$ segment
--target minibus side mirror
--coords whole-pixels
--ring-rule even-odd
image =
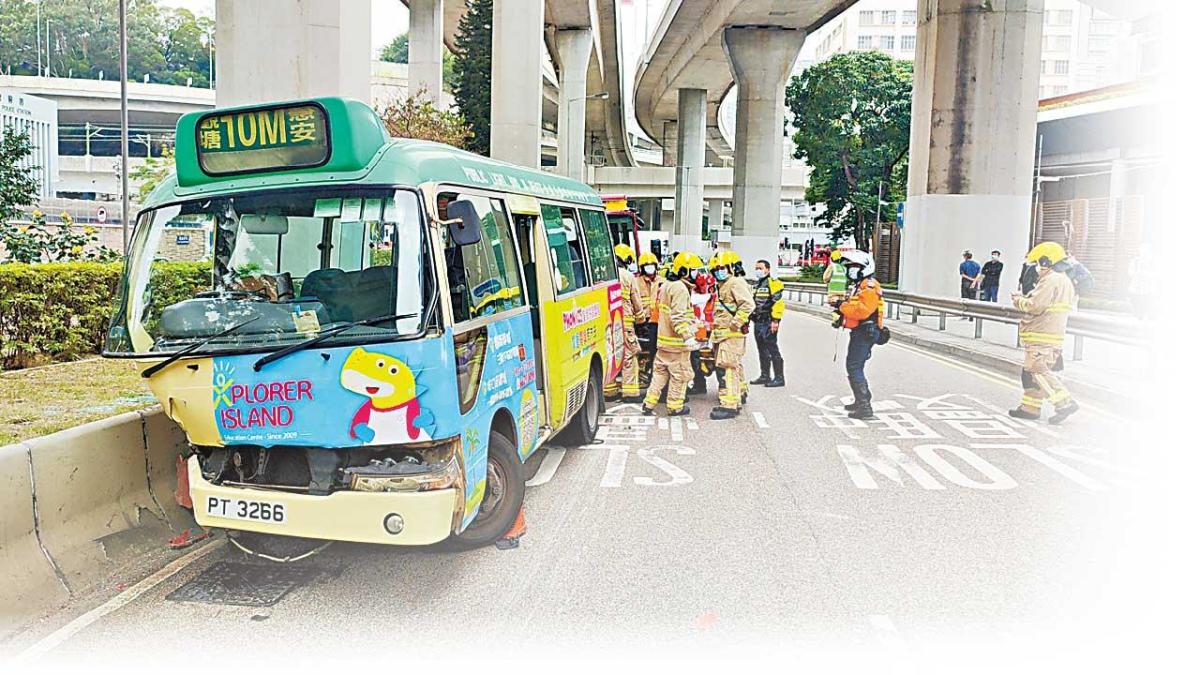
[[[461,246],[473,245],[481,240],[481,228],[480,219],[473,203],[469,200],[462,199],[451,202],[447,207],[448,225],[452,239],[456,245]]]

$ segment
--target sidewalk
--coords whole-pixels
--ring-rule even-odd
[[[939,330],[939,315],[922,315],[914,325],[905,308],[902,318],[886,321],[894,340],[969,362],[1019,379],[1025,352],[1016,346],[1016,326],[985,320],[981,339],[974,338],[975,322],[952,316],[945,317],[945,330]],[[1136,381],[1149,369],[1149,354],[1147,350],[1094,339],[1086,340],[1082,345],[1083,360],[1072,361],[1073,336],[1068,336],[1064,345],[1065,370],[1060,374],[1067,387],[1084,398],[1111,405],[1125,405],[1134,401],[1128,384]],[[786,300],[787,309],[829,318],[832,310],[826,306]]]

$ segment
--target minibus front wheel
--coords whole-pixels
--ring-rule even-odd
[[[589,378],[583,404],[579,410],[562,433],[562,438],[566,444],[580,446],[590,444],[595,439],[599,426],[599,418],[605,407],[601,377],[598,367],[593,366]]]
[[[524,499],[525,487],[521,465],[514,445],[506,436],[494,430],[490,433],[488,450],[486,491],[475,519],[462,533],[453,536],[450,543],[457,548],[474,548],[491,544],[507,533],[515,522]]]

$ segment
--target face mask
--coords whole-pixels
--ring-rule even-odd
[[[766,275],[764,270],[755,267],[754,273],[755,279],[763,279]]]
[[[861,278],[862,268],[857,266],[852,266],[847,268],[847,278],[852,281],[856,281]]]
[[[727,280],[729,276],[729,271],[721,269],[714,272],[714,277],[719,281],[723,281]]]
[[[644,274],[647,276],[654,276],[656,273],[656,269],[657,269],[655,265],[645,265],[642,269]]]
[[[999,256],[993,255],[991,258],[992,261],[999,261]]]
[[[637,269],[637,268],[635,263],[631,263],[627,265],[627,270],[632,273],[636,273]]]

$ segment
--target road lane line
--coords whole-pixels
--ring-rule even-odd
[[[753,418],[758,426],[759,428],[766,429],[770,428],[769,424],[766,422],[765,417],[761,412],[756,411],[752,413]]]
[[[560,447],[550,447],[546,449],[546,455],[540,467],[533,477],[526,482],[526,487],[536,487],[545,484],[551,480],[562,461],[565,455],[565,449]]]
[[[619,488],[622,483],[626,468],[629,452],[628,446],[613,446],[609,451],[606,468],[600,484],[601,488]]]
[[[668,430],[668,418],[658,418],[658,428],[661,430]]]
[[[13,663],[19,664],[38,659],[59,646],[81,631],[108,615],[128,605],[193,563],[217,550],[224,544],[224,538],[215,539],[176,559],[158,571],[133,585],[101,605],[84,614],[43,638],[19,654]]]

